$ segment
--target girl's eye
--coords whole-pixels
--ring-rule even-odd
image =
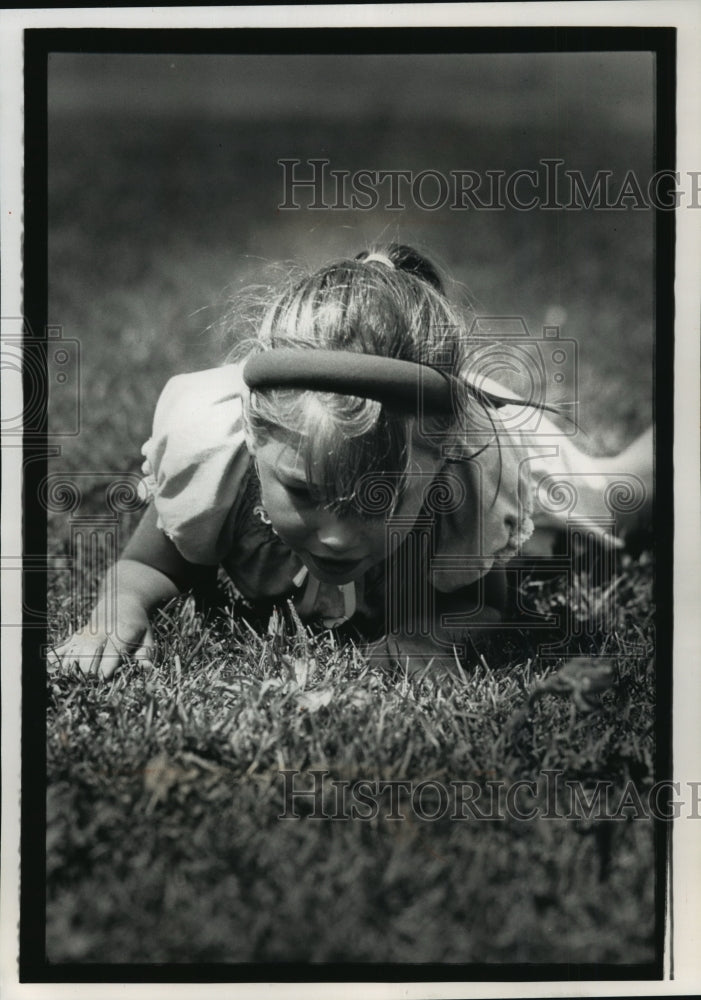
[[[311,500],[309,490],[303,486],[295,487],[287,485],[285,488],[288,493],[297,500],[301,502],[310,502]]]

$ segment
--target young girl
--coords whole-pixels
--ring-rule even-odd
[[[473,655],[475,637],[498,626],[506,612],[505,564],[522,552],[548,553],[572,516],[606,547],[622,544],[612,531],[609,479],[622,471],[650,497],[651,438],[648,434],[619,458],[594,460],[578,452],[567,433],[544,416],[548,400],[518,400],[485,376],[489,356],[468,331],[467,321],[447,300],[438,273],[428,260],[408,247],[394,245],[325,266],[281,292],[266,311],[254,343],[243,346],[238,362],[170,379],[157,404],[152,435],[144,446],[146,483],[153,501],[100,596],[89,625],[56,649],[62,662],[108,678],[126,654],[149,658],[153,645],[148,619],[158,604],[223,568],[246,601],[258,608],[284,607],[290,599],[302,621],[342,629],[377,660],[415,665]]]

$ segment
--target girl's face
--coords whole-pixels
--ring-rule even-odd
[[[381,515],[370,519],[347,513],[342,517],[321,505],[312,497],[306,477],[304,457],[296,446],[281,438],[271,437],[254,449],[260,482],[263,505],[279,537],[297,553],[314,576],[323,582],[339,584],[359,579],[368,569],[388,557],[388,519]],[[427,449],[416,448],[411,468],[422,475],[409,476],[408,483],[397,509],[389,518],[392,529],[392,550],[398,547],[410,530],[421,508],[425,489],[442,464],[440,457]]]

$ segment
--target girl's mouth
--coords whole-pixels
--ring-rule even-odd
[[[363,560],[362,559],[346,560],[325,558],[309,553],[310,558],[316,567],[328,575],[342,577],[347,577],[355,571]]]

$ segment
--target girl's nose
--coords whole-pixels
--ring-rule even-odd
[[[316,527],[316,534],[319,541],[322,546],[332,552],[349,552],[358,546],[360,540],[357,527],[351,518],[340,518],[332,512],[323,511],[319,513],[319,518]]]

